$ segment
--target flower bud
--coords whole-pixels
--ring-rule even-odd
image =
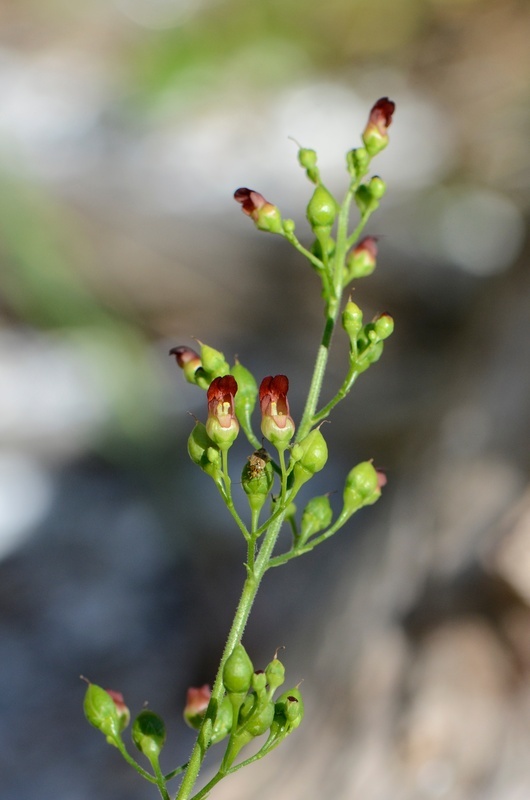
[[[274,480],[273,468],[270,462],[270,457],[264,448],[261,448],[252,454],[243,468],[241,480],[242,486],[247,496],[251,509],[256,512],[260,511],[264,504],[272,488]]]
[[[315,189],[307,207],[307,218],[313,230],[320,228],[331,229],[337,213],[337,205],[335,200],[328,190],[323,185],[318,185]]]
[[[394,319],[387,313],[383,313],[374,320],[374,332],[376,335],[378,340],[384,340],[392,334],[394,330]]]
[[[226,360],[223,353],[201,342],[201,360],[203,368],[210,378],[220,377],[230,373],[229,365]]]
[[[311,537],[322,530],[328,527],[331,523],[333,514],[329,499],[327,495],[313,497],[307,504],[302,514],[299,539],[297,544],[302,545]]]
[[[367,173],[370,162],[370,156],[364,147],[350,150],[346,155],[347,166],[350,176],[355,180],[359,180]]]
[[[306,171],[307,177],[315,184],[319,182],[319,171],[317,167],[317,154],[315,150],[304,148],[300,148],[298,152],[298,159],[300,164]]]
[[[206,431],[211,440],[222,450],[227,450],[233,443],[239,432],[239,424],[235,416],[234,407],[234,397],[238,390],[237,384],[232,374],[214,378],[207,391],[208,409],[208,416],[206,424]]]
[[[144,754],[151,762],[157,761],[166,739],[166,731],[164,721],[155,713],[145,708],[135,719],[132,728],[132,739],[138,750]]]
[[[373,199],[379,200],[383,197],[386,192],[386,183],[378,176],[373,176],[370,180],[368,186],[371,195]]]
[[[278,208],[269,202],[259,193],[247,188],[239,188],[234,194],[234,199],[241,204],[243,212],[252,218],[258,229],[268,232],[275,233],[282,233],[282,221],[280,212]]]
[[[362,138],[369,155],[374,156],[381,152],[388,145],[388,129],[392,120],[392,115],[397,105],[386,97],[382,97],[372,108],[367,124],[362,134]]]
[[[357,304],[350,299],[347,303],[342,314],[342,325],[351,340],[356,340],[362,328],[363,313]]]
[[[293,469],[293,489],[298,490],[302,484],[311,478],[314,474],[322,469],[327,461],[328,457],[328,449],[324,438],[319,428],[315,428],[300,442],[294,445],[291,451],[291,457],[295,462]]]
[[[186,705],[183,712],[184,719],[187,725],[192,728],[198,730],[201,725],[211,697],[211,690],[209,684],[205,684],[199,688],[190,687],[187,692],[187,696]]]
[[[370,460],[359,464],[350,471],[346,479],[343,496],[344,508],[350,514],[367,505],[371,505],[377,501],[381,494],[381,488],[386,482],[386,478],[382,473],[378,473]]]
[[[130,711],[124,701],[122,693],[109,689],[105,690],[113,700],[116,706],[116,709],[118,713],[119,725],[120,732],[126,728],[130,720]]]
[[[250,688],[254,671],[252,663],[245,649],[242,644],[237,644],[223,666],[223,682],[225,689],[228,693],[241,694],[246,694]]]
[[[292,238],[295,230],[295,224],[294,220],[290,219],[284,219],[282,227],[283,227],[283,231],[287,238],[288,239]]]
[[[357,205],[363,217],[374,212],[379,207],[379,202],[377,198],[373,196],[369,185],[365,184],[361,184],[357,189],[354,196]]]
[[[347,273],[348,280],[364,277],[372,274],[375,268],[378,249],[377,248],[377,239],[371,236],[367,236],[362,239],[355,248],[351,250],[346,259]]]
[[[363,142],[370,156],[374,156],[386,147],[388,143],[388,127],[390,126],[395,108],[395,103],[386,97],[378,100],[374,105],[371,110],[368,122],[362,135]]]
[[[289,412],[289,404],[287,398],[289,383],[287,376],[283,375],[268,376],[262,380],[259,390],[259,396],[262,415],[261,430],[265,438],[269,441],[279,450],[284,450],[294,434],[295,424]]]
[[[205,374],[200,356],[193,349],[183,346],[173,348],[169,351],[169,355],[174,355],[178,365],[183,371],[185,379],[192,384],[198,385],[202,388],[207,388],[208,383]]]
[[[116,739],[118,739],[123,728],[122,722],[123,714],[119,713],[116,703],[111,694],[96,684],[89,683],[85,694],[83,707],[86,718],[88,722],[99,730],[106,736],[109,743],[114,744]]]

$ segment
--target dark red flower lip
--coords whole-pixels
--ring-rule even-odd
[[[286,396],[289,388],[289,381],[287,376],[283,375],[278,375],[274,376],[268,376],[263,379],[260,385],[259,392],[259,397],[262,414],[266,415],[271,414],[274,416],[277,414],[289,415],[289,404]],[[271,404],[275,404],[276,411],[271,409]]]
[[[386,133],[386,129],[390,126],[395,108],[395,103],[387,97],[383,97],[378,100],[371,109],[369,121],[378,127],[380,133]]]
[[[234,199],[241,204],[243,212],[255,220],[257,219],[257,213],[268,203],[260,193],[250,189],[242,187],[238,189],[234,192]]]
[[[207,398],[209,406],[213,402],[220,403],[228,402],[231,406],[233,403],[233,399],[238,390],[237,382],[232,375],[225,375],[227,376],[216,377],[211,383],[207,391]]]

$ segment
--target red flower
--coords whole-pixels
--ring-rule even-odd
[[[374,105],[371,110],[368,122],[362,135],[365,146],[371,156],[375,155],[383,149],[388,143],[388,135],[387,130],[391,123],[393,114],[395,109],[395,103],[388,98],[384,97],[379,99]]]
[[[123,693],[110,689],[106,689],[107,694],[111,697],[115,705],[118,714],[120,731],[125,729],[129,722],[130,718],[130,712],[124,701]]]
[[[289,404],[287,398],[289,383],[287,376],[283,375],[267,376],[262,380],[259,391],[259,397],[262,416],[261,428],[263,435],[277,447],[285,448],[294,434],[295,424],[289,412]]]
[[[234,199],[241,204],[243,212],[247,215],[251,217],[259,229],[275,233],[279,233],[283,231],[281,216],[278,208],[269,202],[259,193],[253,190],[246,188],[240,188],[234,192]]]
[[[355,248],[351,250],[347,257],[348,279],[363,277],[369,275],[374,271],[378,252],[377,239],[372,236],[366,236],[359,242]]]
[[[190,687],[187,692],[187,696],[186,705],[183,712],[184,718],[189,726],[196,729],[199,728],[210,700],[211,694],[210,685],[206,684],[201,687]]]
[[[208,409],[208,418],[206,424],[206,430],[210,439],[222,449],[228,449],[236,438],[239,430],[239,425],[234,412],[234,397],[238,389],[237,382],[231,374],[213,379],[207,391]]]

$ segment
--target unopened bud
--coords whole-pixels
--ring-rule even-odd
[[[365,148],[361,147],[349,151],[346,156],[348,172],[354,180],[359,180],[367,173],[370,162],[370,156]]]
[[[265,673],[269,687],[269,695],[272,696],[276,689],[284,683],[285,679],[285,668],[281,661],[276,657],[266,666]]]
[[[319,171],[317,167],[317,154],[315,150],[304,148],[300,148],[298,154],[298,159],[301,166],[305,168],[307,176],[313,183],[319,183]]]
[[[242,694],[248,692],[251,685],[254,669],[251,661],[245,649],[242,644],[237,644],[223,666],[223,683],[225,688],[228,693]]]
[[[186,705],[183,712],[185,722],[192,728],[198,730],[201,725],[211,697],[211,690],[209,684],[205,684],[199,688],[190,687],[187,692]]]
[[[252,218],[258,228],[264,231],[274,233],[282,233],[282,221],[279,209],[274,205],[270,203],[259,193],[247,188],[239,188],[234,194],[234,199],[242,205],[243,212]]]
[[[373,176],[370,181],[368,185],[372,198],[379,200],[383,197],[386,192],[386,183],[378,176]]]
[[[307,504],[302,514],[299,539],[297,544],[302,545],[311,537],[322,530],[328,527],[331,523],[333,514],[329,499],[327,495],[313,497]]]
[[[208,383],[199,354],[193,349],[183,346],[171,348],[168,354],[174,356],[178,365],[183,371],[185,379],[192,384],[198,385],[202,388],[207,388]]]
[[[337,213],[337,204],[335,200],[328,190],[323,185],[318,185],[315,189],[311,199],[307,207],[307,218],[313,230],[321,228],[327,229],[331,229]]]
[[[347,272],[348,280],[357,279],[372,274],[375,268],[378,249],[377,248],[377,239],[371,236],[367,236],[362,239],[355,248],[351,250],[346,259]]]
[[[344,505],[344,509],[350,513],[352,513],[365,506],[375,503],[379,498],[381,494],[381,487],[386,483],[386,479],[383,475],[384,483],[381,477],[382,473],[378,473],[371,461],[365,461],[355,466],[349,473],[346,479],[343,496]]]
[[[379,340],[384,340],[392,334],[394,330],[394,319],[387,313],[383,313],[374,320],[374,331]]]
[[[362,135],[363,142],[370,156],[374,156],[387,146],[389,137],[387,132],[392,120],[392,116],[395,109],[395,103],[385,97],[378,100],[374,105],[371,110],[368,122]]]

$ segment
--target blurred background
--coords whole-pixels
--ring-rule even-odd
[[[339,194],[345,187],[344,152],[358,144],[370,107],[382,95],[397,102],[389,147],[374,163],[389,192],[366,232],[379,237],[379,267],[371,280],[359,281],[354,297],[368,316],[389,310],[397,327],[383,354],[326,427],[332,458],[310,493],[339,490],[350,466],[369,457],[387,471],[388,485],[378,506],[362,512],[324,548],[267,576],[244,640],[256,666],[264,666],[281,644],[291,686],[304,679],[305,723],[275,754],[217,787],[218,800],[318,800],[499,800],[526,800],[530,795],[530,490],[530,296],[528,227],[530,206],[530,5],[524,0],[98,0],[1,0],[0,9],[0,789],[3,800],[138,800],[156,796],[83,719],[81,675],[122,692],[134,713],[145,703],[164,714],[170,731],[163,768],[185,761],[194,738],[180,720],[187,687],[212,681],[243,577],[244,546],[205,475],[193,467],[184,450],[193,414],[205,419],[205,394],[184,382],[167,350],[199,338],[239,359],[257,375],[289,374],[293,415],[301,413],[322,324],[317,280],[302,258],[284,243],[257,231],[231,198],[237,186],[256,188],[297,222],[300,238],[310,241],[303,213],[312,189],[297,164],[295,140],[318,151],[325,183]],[[328,395],[342,382],[346,344],[338,332],[330,366]],[[232,458],[235,479],[250,451],[238,442]]]

